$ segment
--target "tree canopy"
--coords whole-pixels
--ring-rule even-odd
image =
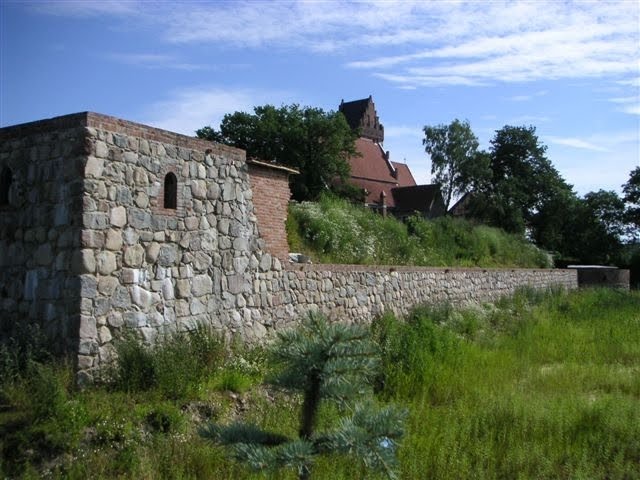
[[[633,204],[625,210],[623,200],[613,191],[590,192],[582,198],[578,197],[569,184],[565,181],[546,156],[546,146],[541,143],[533,126],[525,127],[506,126],[496,132],[488,152],[477,152],[462,162],[455,163],[447,160],[446,146],[455,151],[446,125],[424,132],[431,139],[423,141],[430,149],[443,144],[446,148],[432,157],[446,167],[445,176],[455,170],[457,180],[455,193],[472,192],[470,214],[478,220],[513,233],[526,234],[540,247],[556,253],[567,261],[595,263],[612,263],[621,251],[621,240],[628,231],[625,224],[640,208],[634,210]],[[626,202],[640,202],[640,169],[636,170],[624,188]],[[469,131],[468,124],[461,124],[456,120],[450,124]],[[469,137],[469,132],[465,131],[464,136]]]
[[[627,203],[625,215],[626,222],[632,226],[632,232],[630,232],[633,236],[637,237],[640,231],[640,167],[637,167],[631,171],[628,181],[622,186],[624,195],[623,200]]]
[[[506,126],[496,132],[488,152],[489,166],[488,176],[476,179],[477,188],[476,192],[475,215],[490,224],[514,233],[523,233],[528,229],[533,229],[532,236],[536,236],[535,228],[541,224],[537,217],[542,211],[550,209],[550,204],[557,203],[562,198],[572,194],[571,186],[567,184],[550,162],[546,156],[546,146],[541,144],[535,132],[535,127],[520,127]]]
[[[488,165],[483,161],[484,157],[478,157],[478,140],[472,131],[468,122],[456,119],[447,125],[425,126],[423,129],[425,136],[423,143],[426,152],[430,155],[432,164],[431,171],[436,183],[440,185],[446,209],[450,207],[452,197],[464,193],[469,188],[473,181],[486,174]]]
[[[248,158],[254,157],[264,161],[275,162],[298,169],[301,174],[292,176],[291,183],[293,197],[298,200],[316,199],[321,192],[329,189],[336,179],[346,180],[349,175],[349,164],[347,160],[350,156],[356,155],[355,142],[357,134],[351,130],[343,115],[338,112],[325,112],[321,109],[293,104],[277,108],[271,105],[254,107],[254,113],[238,112],[225,115],[218,131],[208,126],[196,131],[198,137],[220,142],[246,150]]]

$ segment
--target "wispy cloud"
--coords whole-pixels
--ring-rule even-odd
[[[139,23],[153,26],[166,42],[174,44],[213,44],[219,47],[280,48],[361,56],[345,63],[350,68],[363,69],[401,88],[409,89],[428,86],[455,85],[484,85],[502,82],[527,82],[543,79],[610,77],[618,82],[637,82],[638,75],[640,4],[626,0],[601,2],[513,1],[361,1],[288,1],[268,2],[256,1],[212,2],[186,1],[178,3],[113,0],[100,2],[61,0],[36,3],[36,8],[43,13],[74,16],[115,16],[128,19],[129,28],[137,28]],[[362,52],[374,51],[374,57],[362,57]]]
[[[548,141],[554,144],[587,150],[603,152],[608,151],[608,149],[601,146],[579,138],[563,137],[547,136]]]
[[[151,105],[143,115],[142,122],[153,126],[188,135],[193,135],[196,130],[206,125],[210,125],[217,129],[224,115],[237,111],[244,111],[251,112],[254,106],[269,103],[273,104],[275,99],[280,99],[283,104],[292,102],[292,96],[286,92],[262,91],[251,89],[227,89],[214,86],[203,86],[180,89],[169,93],[166,99],[157,102]]]
[[[158,54],[130,53],[112,53],[105,56],[113,61],[129,65],[137,66],[142,68],[161,69],[172,69],[189,71],[211,69],[207,65],[184,62],[178,57],[172,55]]]
[[[111,16],[116,15],[118,16],[123,15],[138,14],[141,3],[135,1],[123,0],[79,1],[81,0],[35,0],[27,4],[35,11],[52,15],[71,17],[87,17],[107,15]]]
[[[546,90],[542,90],[534,92],[533,92],[529,94],[521,95],[517,95],[509,97],[508,100],[515,102],[523,102],[530,101],[538,97],[544,96],[549,92]]]
[[[624,113],[635,115],[640,115],[640,95],[633,95],[635,96],[620,97],[610,98],[609,101],[619,105],[619,109],[618,110]]]

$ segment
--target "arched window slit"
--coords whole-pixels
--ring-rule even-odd
[[[177,209],[177,179],[175,174],[171,172],[166,174],[164,181],[164,209]]]

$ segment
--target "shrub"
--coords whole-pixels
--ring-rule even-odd
[[[156,387],[165,398],[182,398],[197,388],[200,380],[220,367],[226,355],[225,345],[221,337],[209,328],[201,326],[193,331],[162,337],[154,346],[145,346],[137,339],[131,336],[123,339],[117,344],[118,361],[113,373],[113,386],[117,389],[129,392],[145,391]]]
[[[285,467],[297,469],[299,479],[309,479],[312,464],[318,456],[334,454],[349,455],[366,467],[384,472],[394,478],[395,453],[398,439],[403,435],[404,413],[390,407],[377,409],[371,400],[356,404],[352,403],[356,398],[366,396],[367,388],[377,369],[377,353],[366,328],[357,325],[329,324],[323,315],[312,313],[299,328],[281,333],[271,351],[277,371],[271,382],[278,387],[302,394],[302,407],[298,437],[290,437],[281,434],[265,431],[251,424],[236,423],[225,426],[210,424],[201,430],[201,435],[217,443],[232,446],[234,456],[255,470],[273,470]],[[332,430],[318,432],[318,419],[320,406],[327,401],[333,401],[352,412],[351,416],[341,418],[339,424]]]
[[[304,202],[291,205],[287,227],[289,244],[292,250],[300,250],[318,262],[364,264],[406,264],[432,266],[533,267],[547,267],[551,264],[547,255],[523,239],[494,228],[475,225],[465,220],[448,217],[426,220],[418,216],[409,217],[404,224],[392,217],[383,217],[371,211],[330,196],[322,196],[318,203]]]

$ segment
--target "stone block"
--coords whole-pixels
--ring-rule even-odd
[[[143,327],[147,325],[147,319],[145,314],[141,312],[124,312],[123,317],[124,323],[131,328],[138,328]]]
[[[160,247],[158,255],[157,260],[158,265],[165,267],[171,266],[176,264],[178,260],[179,253],[177,245],[169,244],[165,244]]]
[[[88,248],[99,249],[104,246],[104,235],[102,231],[98,230],[83,230],[81,233],[81,247]]]
[[[80,318],[79,335],[79,339],[97,339],[97,330],[96,321],[94,317],[83,315],[82,314]]]
[[[109,216],[105,213],[101,212],[83,213],[83,227],[90,229],[95,229],[99,230],[107,228],[109,225]]]
[[[109,154],[109,150],[105,142],[101,141],[96,141],[95,144],[95,156],[101,158],[108,158]]]
[[[144,248],[140,245],[134,245],[126,248],[123,259],[124,261],[124,265],[131,267],[139,267],[143,264],[145,253]]]
[[[48,266],[52,264],[54,260],[53,250],[52,252],[51,244],[47,243],[46,244],[40,245],[37,249],[34,255],[34,260],[37,265],[44,266]]]
[[[160,244],[156,242],[152,242],[147,246],[146,251],[146,259],[147,263],[151,263],[151,264],[155,263],[158,258],[160,252],[160,248],[161,248]]]
[[[102,275],[109,275],[117,269],[116,256],[114,253],[107,251],[100,251],[96,256],[96,260],[98,272]]]
[[[106,230],[105,242],[105,246],[108,250],[115,251],[121,251],[123,244],[122,235],[119,230],[112,229]]]
[[[113,277],[108,276],[104,276],[99,278],[98,283],[98,292],[103,295],[110,297],[114,292],[119,283],[117,279]]]
[[[130,294],[127,288],[123,286],[118,286],[115,291],[111,298],[112,307],[124,309],[131,308],[131,299]]]
[[[185,279],[181,279],[176,281],[176,289],[178,298],[189,298],[191,295],[191,284],[189,280]]]
[[[205,180],[191,180],[191,193],[193,198],[200,199],[207,199],[207,188]]]
[[[72,272],[77,274],[90,273],[95,273],[96,269],[96,264],[95,262],[94,251],[91,249],[74,250],[71,261],[71,266]]]
[[[87,160],[85,167],[85,177],[92,178],[100,178],[102,175],[104,167],[104,159],[90,156]]]
[[[191,291],[193,295],[197,297],[208,294],[212,293],[212,281],[209,275],[195,275],[192,280]]]
[[[107,323],[111,326],[115,328],[119,328],[123,326],[124,322],[123,316],[121,312],[111,312],[107,318]]]
[[[272,258],[270,254],[266,253],[264,253],[261,258],[260,260],[259,267],[262,272],[265,272],[270,270],[272,265]]]
[[[97,295],[97,279],[92,275],[79,275],[80,283],[80,296],[86,299],[91,298],[95,298]]]

